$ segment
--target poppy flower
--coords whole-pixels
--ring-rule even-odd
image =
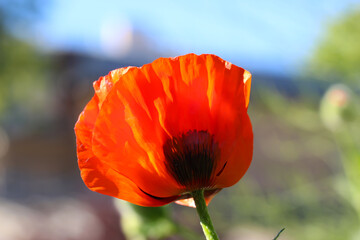
[[[207,205],[217,192],[238,182],[246,172],[251,162],[253,149],[253,136],[251,123],[247,111],[250,96],[251,74],[247,71],[228,62],[214,55],[206,54],[200,55],[188,54],[173,58],[160,58],[141,67],[128,67],[115,70],[93,83],[95,94],[80,115],[75,127],[78,161],[82,179],[91,190],[125,200],[141,206],[161,206],[175,201],[180,204],[194,206],[190,193],[203,188]]]

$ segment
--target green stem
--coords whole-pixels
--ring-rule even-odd
[[[205,236],[207,240],[219,240],[214,228],[210,217],[208,211],[204,197],[204,190],[198,190],[191,193],[193,197],[196,207],[196,209],[200,219],[200,223],[202,227]]]

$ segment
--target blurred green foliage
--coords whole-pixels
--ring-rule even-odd
[[[336,185],[338,192],[352,205],[358,216],[359,221],[360,219],[360,154],[360,108],[358,104],[360,101],[360,97],[353,92],[350,88],[342,84],[337,84],[330,87],[322,99],[321,104],[320,112],[324,123],[332,133],[341,153],[341,161],[344,173],[344,175],[337,178]],[[356,237],[360,237],[360,227],[358,227],[358,232]]]
[[[167,239],[172,236],[176,235],[181,236],[185,239],[194,240],[198,239],[202,237],[202,235],[198,234],[187,228],[175,223],[171,216],[171,210],[169,206],[157,207],[144,207],[135,205],[118,199],[114,199],[116,208],[123,217],[121,221],[121,226],[124,233],[128,239],[134,240]]]
[[[43,110],[43,107],[46,102],[48,84],[45,77],[48,71],[46,71],[48,58],[43,54],[41,54],[35,46],[19,38],[16,34],[18,32],[26,33],[25,29],[30,25],[38,13],[34,4],[35,1],[5,1],[0,4],[0,98],[0,121],[5,119],[9,121],[20,116],[24,118],[41,114]]]
[[[313,70],[320,79],[329,79],[339,84],[331,85],[321,100],[320,109],[320,115],[325,126],[332,132],[332,136],[337,145],[340,154],[339,161],[343,174],[339,175],[334,178],[334,185],[338,192],[352,207],[358,218],[357,223],[360,219],[360,137],[360,109],[359,105],[360,99],[359,95],[360,91],[359,85],[360,81],[360,46],[359,42],[360,36],[360,8],[357,7],[344,14],[331,25],[326,35],[314,55],[313,61],[311,62]],[[360,239],[360,227],[358,226],[353,228],[358,230],[352,234],[352,239]]]
[[[320,78],[335,81],[340,79],[343,83],[358,84],[360,80],[360,46],[359,42],[360,36],[360,7],[355,8],[336,19],[330,25],[322,39],[318,45],[308,67],[311,69],[311,73]]]

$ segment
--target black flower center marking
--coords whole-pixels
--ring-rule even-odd
[[[199,131],[193,130],[167,140],[163,146],[163,150],[166,161],[164,162],[167,169],[177,182],[188,190],[192,190],[204,188],[212,188],[214,173],[220,154],[220,150],[218,145],[215,141],[213,135],[211,135],[206,131]]]

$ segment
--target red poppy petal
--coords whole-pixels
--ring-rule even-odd
[[[251,74],[247,71],[228,62],[214,55],[199,55],[189,54],[178,58],[166,59],[159,59],[153,62],[152,66],[156,74],[161,80],[167,97],[158,99],[155,103],[158,109],[161,124],[165,130],[169,135],[174,136],[194,129],[199,130],[206,130],[215,135],[216,140],[220,145],[225,147],[234,146],[233,142],[237,140],[238,133],[242,128],[241,122],[243,117],[246,113],[250,95],[251,78]],[[218,166],[218,172],[227,161],[227,158],[221,158],[221,161]],[[251,148],[246,151],[252,151]]]
[[[125,68],[120,68],[112,71],[107,75],[99,78],[99,80],[95,81],[93,85],[96,94],[99,100],[99,109],[101,108],[102,104],[106,98],[112,87],[120,78],[123,75],[130,69],[134,67],[123,67]]]
[[[98,106],[99,102],[96,94],[86,107],[80,116],[75,128],[77,139],[77,143],[78,163],[81,170],[81,175],[85,183],[91,190],[125,200],[143,206],[161,206],[173,201],[177,198],[177,196],[165,198],[161,199],[161,198],[152,197],[143,192],[137,185],[127,178],[112,169],[98,160],[94,155],[91,148],[92,131],[98,112]]]
[[[161,58],[154,61],[151,65],[156,75],[161,79],[166,97],[160,98],[157,103],[162,113],[162,118],[164,127],[169,134],[173,136],[195,129],[200,130],[206,130],[210,128],[210,115],[208,99],[206,90],[208,86],[206,62],[207,55],[198,56],[194,54],[190,54],[174,58]]]
[[[84,148],[82,143],[78,141],[78,152],[79,166],[81,170],[81,176],[88,188],[94,191],[128,201],[135,204],[143,206],[152,206],[150,207],[162,206],[175,200],[178,196],[163,198],[158,198],[147,194],[143,191],[133,182],[113,169],[103,164],[92,154],[91,149]]]
[[[220,188],[229,186],[237,182],[247,170],[251,161],[252,153],[252,133],[251,124],[246,112],[249,101],[251,80],[251,75],[245,70],[229,63],[214,55],[200,55],[190,54],[170,59],[161,58],[140,68],[133,67],[116,70],[94,83],[96,93],[93,103],[88,103],[88,108],[93,110],[88,112],[89,117],[80,122],[81,116],[76,127],[79,143],[88,150],[78,149],[79,156],[81,151],[90,152],[92,156],[79,157],[79,165],[82,169],[84,181],[96,191],[103,191],[110,196],[119,195],[118,190],[110,185],[111,177],[122,182],[114,186],[130,181],[128,191],[132,190],[136,196],[153,198],[157,200],[172,199],[186,191],[185,186],[180,186],[167,171],[164,163],[165,159],[162,147],[167,139],[192,130],[201,131],[207,131],[213,135],[221,150],[221,158],[216,167],[213,186]],[[214,194],[206,197],[209,202]],[[97,184],[91,185],[92,180]]]
[[[149,193],[156,196],[163,197],[178,195],[182,191],[173,178],[169,176],[163,163],[164,159],[162,148],[164,138],[166,134],[160,124],[157,110],[154,103],[160,96],[164,95],[162,84],[155,76],[148,76],[151,72],[148,65],[143,67],[146,71],[147,75],[143,74],[142,70],[136,68],[132,69],[122,77],[121,81],[116,83],[104,102],[95,125],[93,140],[93,150],[95,154],[100,160],[118,171],[125,176],[133,181],[144,190]]]
[[[92,141],[92,132],[99,110],[98,106],[99,104],[99,100],[97,96],[98,95],[95,95],[86,106],[82,113],[81,113],[75,126],[75,131],[78,142],[86,146],[86,147],[91,149]]]
[[[107,77],[101,77],[98,81],[94,82],[95,95],[87,105],[81,114],[75,126],[75,130],[77,137],[77,147],[79,167],[81,171],[81,175],[85,183],[91,190],[116,197],[143,206],[161,206],[173,201],[177,198],[177,196],[166,198],[158,198],[148,195],[140,189],[137,185],[127,178],[107,166],[98,160],[94,155],[92,151],[92,133],[99,110],[108,93],[109,93],[113,85],[128,69],[128,68],[114,70]]]
[[[253,153],[253,135],[252,128],[249,116],[246,114],[242,119],[241,124],[241,129],[237,131],[237,137],[233,143],[228,142],[228,145],[223,145],[221,150],[224,161],[226,161],[223,165],[219,165],[218,171],[216,175],[216,187],[221,188],[229,187],[233,185],[239,181],[243,176],[249,167],[252,159]]]
[[[91,149],[92,141],[92,134],[98,114],[103,102],[110,91],[114,83],[119,79],[121,75],[125,74],[131,67],[126,68],[121,68],[113,71],[108,75],[104,77],[100,77],[97,81],[95,81],[93,85],[95,92],[94,96],[86,106],[83,111],[80,115],[76,124],[75,125],[75,132],[78,140],[84,144]]]
[[[245,104],[246,102],[246,108],[248,107],[250,99],[251,85],[251,80],[252,76],[251,76],[250,72],[246,71],[244,73],[244,85],[245,83],[244,89],[244,93],[246,101]]]
[[[209,86],[207,90],[209,99],[209,103],[212,121],[212,132],[221,150],[221,158],[217,165],[215,180],[215,185],[219,187],[226,187],[222,184],[218,185],[219,175],[225,176],[224,171],[232,168],[232,162],[237,160],[236,169],[239,173],[240,177],[236,176],[232,179],[227,180],[233,184],[236,183],[248,168],[251,161],[252,152],[252,131],[251,124],[248,124],[249,121],[247,113],[247,107],[249,102],[251,82],[251,74],[245,70],[221,59],[217,57],[207,57],[207,64],[209,71],[208,76]],[[246,140],[243,144],[244,130],[250,137],[246,135]],[[238,159],[233,160],[237,156]],[[241,148],[241,153],[238,152]],[[235,155],[235,151],[238,155]]]

